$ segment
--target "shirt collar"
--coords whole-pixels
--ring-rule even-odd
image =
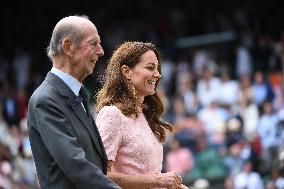
[[[51,72],[57,76],[65,82],[68,86],[74,93],[77,97],[78,96],[80,89],[82,85],[79,81],[72,76],[68,74],[67,74],[60,70],[54,67],[52,67]]]

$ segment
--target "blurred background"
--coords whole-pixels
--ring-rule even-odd
[[[31,1],[19,1],[11,0],[1,2],[0,12],[0,88],[0,188],[6,189],[29,188],[38,188],[37,180],[28,138],[26,120],[27,103],[31,94],[43,80],[46,74],[51,68],[51,63],[48,59],[45,51],[54,26],[61,18],[71,15],[87,15],[98,28],[105,54],[98,62],[93,74],[87,77],[84,83],[88,88],[90,95],[95,96],[102,83],[107,61],[116,46],[126,40],[135,40],[155,43],[162,54],[162,79],[159,90],[167,107],[163,119],[174,125],[174,130],[165,143],[163,171],[175,171],[182,175],[184,183],[197,189],[284,189],[284,92],[283,80],[284,72],[284,8],[282,0],[221,0],[217,1],[203,0],[172,1],[168,0],[118,1],[113,0],[95,1],[74,1],[62,2],[53,0]],[[89,103],[94,104],[93,100]]]

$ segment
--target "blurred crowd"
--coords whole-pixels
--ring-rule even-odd
[[[14,12],[0,5],[1,18],[12,18],[2,20],[4,29],[0,31],[3,38],[0,47],[0,189],[38,188],[38,184],[27,133],[26,113],[29,97],[43,79],[52,66],[44,53],[54,24],[61,18],[70,14],[87,14],[98,27],[106,54],[97,64],[94,74],[87,78],[85,83],[91,95],[95,95],[100,86],[107,60],[115,46],[125,40],[134,40],[151,41],[159,47],[163,56],[162,77],[159,89],[166,107],[163,119],[174,125],[174,132],[170,134],[165,144],[163,171],[175,171],[182,175],[185,183],[197,189],[284,189],[284,86],[283,81],[284,71],[284,31],[281,25],[284,17],[281,5],[278,1],[252,0],[243,1],[231,0],[224,0],[217,3],[213,1],[181,1],[175,4],[171,1],[116,1],[107,0],[100,2],[86,1],[85,5],[78,6],[78,2],[70,1],[70,9],[54,1],[33,2],[33,4],[9,1],[6,6],[13,7]],[[184,48],[177,47],[175,41],[181,37],[192,36],[223,31],[234,31],[237,35],[234,41]]]
[[[258,69],[254,70],[253,57],[249,50],[241,45],[236,52],[236,62],[242,61],[243,69],[238,69],[241,63],[236,64],[235,74],[237,78],[233,79],[227,65],[219,65],[202,49],[195,53],[191,62],[186,61],[174,63],[168,59],[163,65],[164,76],[160,87],[167,109],[164,119],[174,124],[174,132],[168,139],[165,146],[165,160],[164,167],[165,171],[175,171],[184,176],[184,181],[190,184],[201,178],[213,183],[221,182],[226,189],[261,189],[284,188],[284,112],[283,79],[281,67],[276,69],[272,68],[265,71]],[[274,60],[279,60],[277,64],[281,65],[283,53],[272,51],[269,58],[271,62],[266,62],[273,68]],[[281,42],[276,42],[274,50],[281,46]]]

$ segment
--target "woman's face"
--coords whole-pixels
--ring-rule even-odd
[[[134,67],[130,69],[130,79],[136,90],[137,96],[140,97],[144,97],[149,95],[153,95],[155,92],[156,83],[161,76],[158,70],[159,63],[157,57],[153,51],[150,50],[146,52],[140,57],[140,60]]]

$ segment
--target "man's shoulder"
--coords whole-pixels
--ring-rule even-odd
[[[49,99],[54,99],[56,97],[57,89],[48,82],[46,80],[44,81],[43,81],[39,87],[35,90],[30,98],[30,100],[31,102],[36,101],[36,102],[45,101],[45,100],[51,98]]]

